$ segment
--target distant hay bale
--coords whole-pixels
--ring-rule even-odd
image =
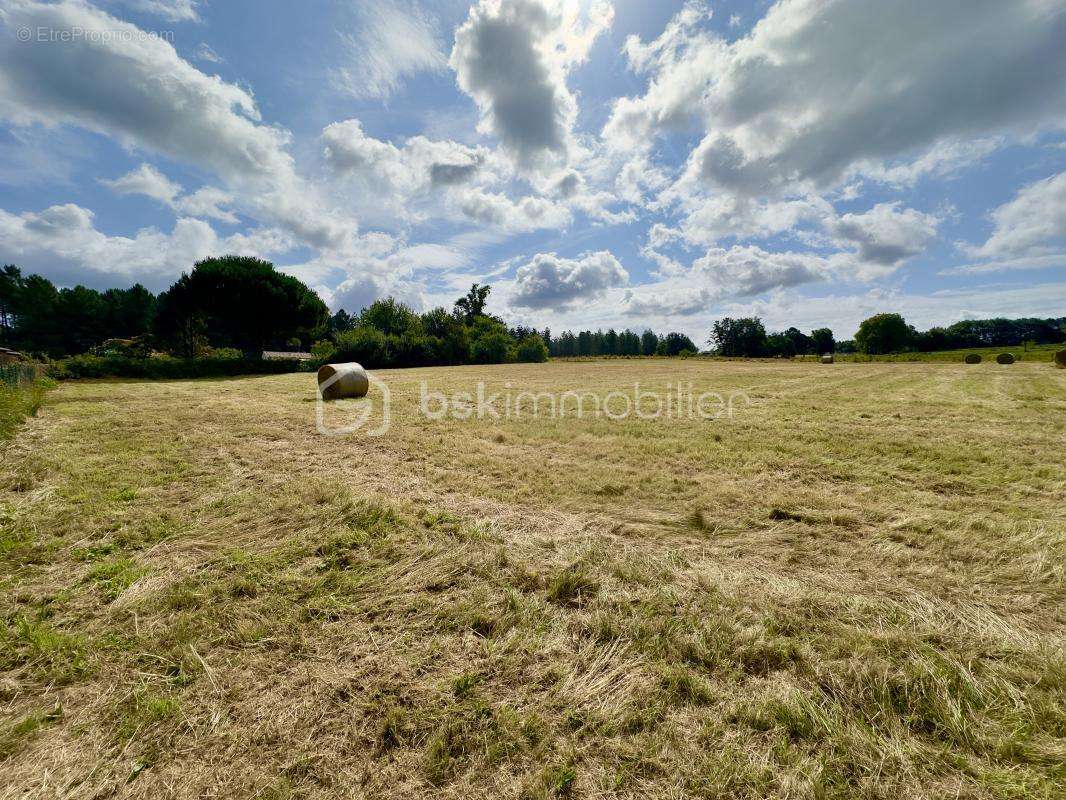
[[[1010,353],[1000,353],[996,358],[997,363],[1003,365],[1007,365],[1015,363],[1015,356]]]
[[[821,364],[834,364],[834,354],[824,354],[821,358]]]
[[[359,363],[326,364],[318,370],[317,377],[319,387],[323,400],[334,400],[344,398],[361,398],[367,395],[369,388],[369,381],[366,371]]]
[[[964,360],[966,364],[977,364],[981,363],[983,359],[981,355],[976,353],[972,353],[967,355],[966,355]]]
[[[1060,350],[1055,353],[1054,358],[1054,362],[1056,367],[1066,369],[1066,350]]]

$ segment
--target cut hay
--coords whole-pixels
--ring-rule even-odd
[[[965,356],[964,361],[967,364],[977,364],[981,363],[983,359],[981,355],[976,353],[972,353]]]
[[[369,392],[369,381],[366,371],[359,363],[353,363],[333,364],[325,365],[318,370],[317,377],[319,387],[323,400],[333,400],[345,398],[362,398]]]
[[[1055,353],[1054,358],[1054,362],[1056,367],[1066,369],[1066,350],[1060,350]]]
[[[821,358],[821,364],[834,364],[834,354],[824,354]]]
[[[1006,365],[1013,364],[1016,360],[1014,355],[1010,353],[1000,353],[996,358],[997,363],[1002,365]]]

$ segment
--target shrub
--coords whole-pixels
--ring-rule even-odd
[[[349,362],[354,361],[368,367],[376,367],[389,366],[386,336],[381,331],[369,326],[363,325],[352,330],[339,333],[335,336],[336,347],[327,360],[337,363]]]
[[[537,363],[547,362],[549,356],[548,349],[539,335],[533,334],[523,339],[518,345],[516,349],[516,360],[520,362]]]
[[[290,373],[309,369],[309,364],[295,360],[270,360],[235,358],[216,358],[180,359],[166,356],[143,359],[134,359],[116,356],[105,356],[80,355],[54,362],[49,367],[50,376],[59,379],[127,378],[140,379],[183,379],[245,375]]]
[[[505,363],[510,360],[510,350],[512,342],[511,338],[504,332],[492,332],[484,335],[475,340],[471,349],[473,361],[480,364]]]

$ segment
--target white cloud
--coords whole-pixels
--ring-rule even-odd
[[[967,264],[941,270],[937,274],[941,276],[968,275],[1017,270],[1046,269],[1062,267],[1066,267],[1066,252],[1061,252],[1048,255],[1023,257]]]
[[[234,213],[221,207],[232,203],[235,199],[229,193],[215,187],[204,187],[191,194],[179,198],[175,204],[175,209],[178,213],[194,217],[204,217],[235,225],[239,220]]]
[[[729,298],[750,297],[829,280],[847,283],[866,282],[891,274],[909,259],[922,253],[935,237],[940,220],[937,216],[902,207],[897,203],[883,203],[864,213],[835,216],[828,204],[818,210],[820,223],[832,233],[836,251],[825,254],[815,252],[771,251],[755,245],[735,245],[729,248],[711,247],[687,269],[658,250],[687,237],[686,233],[660,225],[651,229],[647,247],[641,252],[659,265],[662,281],[635,288],[624,304],[625,313],[676,316],[698,315],[714,303]]]
[[[194,56],[197,60],[214,64],[221,64],[226,61],[219,55],[206,43],[202,42],[195,51]]]
[[[326,161],[341,175],[360,179],[369,187],[395,196],[401,202],[432,188],[456,186],[472,181],[483,166],[489,153],[483,148],[474,148],[451,141],[435,141],[419,136],[408,139],[402,147],[368,136],[356,118],[330,124],[324,130],[322,136]]]
[[[538,254],[528,263],[518,268],[511,302],[513,306],[537,309],[562,309],[579,302],[587,302],[600,298],[607,289],[625,285],[629,278],[628,273],[614,255],[606,251],[585,254],[577,259],[560,258],[554,254]]]
[[[179,57],[171,45],[157,37],[144,37],[136,27],[80,2],[41,3],[34,0],[9,0],[0,11],[0,18],[9,29],[19,27],[110,32],[107,36],[84,35],[73,41],[46,41],[24,46],[11,37],[0,37],[0,118],[15,124],[75,125],[114,137],[124,144],[185,161],[217,173],[230,189],[243,196],[248,206],[315,246],[340,246],[356,227],[354,221],[326,207],[313,189],[296,175],[293,159],[287,151],[289,133],[262,123],[253,97],[242,88],[203,74]]]
[[[198,7],[202,4],[197,0],[116,0],[119,2],[137,11],[155,15],[172,22],[200,22]]]
[[[230,204],[234,201],[233,195],[214,187],[204,187],[189,195],[182,196],[184,190],[182,186],[170,180],[155,168],[144,162],[136,169],[125,175],[113,180],[101,179],[100,183],[120,195],[139,194],[152,198],[171,208],[180,215],[195,217],[206,217],[233,224],[239,221],[234,213],[221,207]]]
[[[503,194],[479,190],[466,190],[456,194],[459,207],[465,216],[484,225],[511,232],[564,228],[571,222],[572,216],[566,206],[543,198],[528,196],[516,201]]]
[[[280,231],[264,229],[222,238],[204,221],[187,218],[179,218],[169,234],[154,228],[142,229],[132,236],[109,236],[96,229],[91,211],[73,204],[51,206],[43,211],[12,214],[0,209],[0,258],[18,263],[31,270],[46,266],[49,276],[62,284],[85,283],[111,287],[116,276],[132,281],[141,281],[155,291],[164,288],[199,259],[228,253],[263,256],[288,251],[293,241]]]
[[[594,40],[613,21],[613,7],[602,0],[596,0],[583,11],[578,0],[481,0],[470,9],[469,17],[457,31],[450,63],[456,74],[460,88],[476,100],[482,115],[479,131],[495,135],[520,166],[527,168],[566,162],[572,145],[572,128],[577,112],[577,101],[565,83],[568,70],[585,60]]]
[[[672,270],[665,280],[635,288],[626,299],[622,310],[629,315],[688,316],[705,312],[723,298],[760,295],[773,290],[826,280],[844,266],[839,261],[812,253],[794,252],[771,252],[754,245],[713,248],[694,261],[690,269],[682,271]]]
[[[687,180],[749,196],[826,189],[861,169],[886,168],[920,159],[929,149],[994,134],[1024,137],[1041,128],[1062,127],[1066,108],[1066,83],[1060,79],[1066,67],[1066,17],[1060,3],[1043,0],[974,0],[915,4],[898,0],[780,0],[747,36],[730,43],[705,28],[706,7],[691,3],[667,27],[661,37],[647,44],[631,38],[626,48],[632,68],[651,77],[644,95],[617,100],[604,134],[614,144],[642,148],[654,134],[689,128],[702,130],[705,137],[689,158]]]
[[[994,225],[993,233],[982,246],[968,249],[971,254],[979,258],[1000,259],[1048,255],[1054,250],[1061,250],[1066,238],[1066,171],[1023,187],[1012,200],[995,209],[991,214]]]
[[[356,34],[343,33],[342,37],[349,49],[350,63],[333,73],[335,84],[344,91],[358,98],[386,98],[399,89],[405,79],[420,72],[443,70],[446,66],[436,22],[418,7],[393,0],[364,0],[353,6],[358,15]]]
[[[845,214],[836,219],[829,227],[842,243],[856,247],[859,262],[873,272],[890,271],[906,260],[922,253],[935,238],[940,221],[938,217],[909,208],[901,209],[899,202],[878,204],[869,211],[861,214]]]
[[[100,179],[100,183],[106,186],[119,195],[139,194],[149,197],[168,205],[172,205],[175,199],[182,191],[182,186],[170,180],[155,168],[147,163],[142,163],[138,168],[114,180]]]

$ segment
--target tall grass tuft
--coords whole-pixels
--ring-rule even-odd
[[[38,379],[22,380],[20,375],[13,372],[8,368],[4,368],[4,372],[0,376],[0,441],[12,438],[19,424],[27,417],[35,416],[42,404],[45,392],[52,385],[49,381]]]

